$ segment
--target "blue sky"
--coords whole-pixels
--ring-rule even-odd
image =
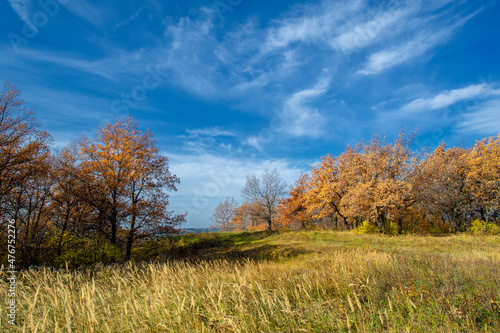
[[[54,149],[64,146],[83,135],[94,136],[98,126],[129,114],[139,122],[141,128],[153,130],[162,153],[169,157],[171,170],[182,179],[178,192],[171,196],[171,208],[177,212],[189,211],[187,227],[206,227],[215,205],[229,196],[241,200],[240,192],[248,173],[276,167],[290,184],[326,154],[340,154],[346,145],[382,133],[391,141],[404,126],[407,131],[419,129],[416,145],[434,147],[443,140],[450,145],[473,145],[476,140],[500,132],[500,5],[495,1],[282,1],[232,0],[171,2],[145,1],[8,0],[0,2],[0,80],[10,79],[23,90],[24,97],[37,111],[37,117],[54,139]]]

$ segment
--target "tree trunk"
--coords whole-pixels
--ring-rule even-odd
[[[58,244],[57,251],[57,255],[60,256],[62,251],[62,243],[64,236],[65,231],[66,231],[69,220],[70,211],[69,206],[65,216],[65,220],[62,228],[61,231]]]
[[[132,230],[130,230],[127,238],[126,247],[126,252],[125,259],[126,261],[130,260],[131,256],[131,251],[134,240],[134,231]]]
[[[117,244],[117,217],[117,206],[116,208],[117,202],[117,195],[116,191],[114,192],[113,193],[113,204],[111,212],[111,220],[110,218],[111,226],[111,238],[110,240],[113,245]]]
[[[134,240],[135,235],[135,231],[136,215],[134,212],[132,215],[132,219],[130,229],[127,237],[126,248],[126,252],[125,259],[126,261],[130,260],[131,256],[131,251]]]
[[[386,223],[387,223],[385,214],[379,214],[378,221],[378,226],[382,231],[382,232],[386,230]]]
[[[117,236],[116,238],[117,230],[116,222],[116,218],[114,215],[111,220],[111,236],[110,240],[111,244],[116,245],[117,243]]]

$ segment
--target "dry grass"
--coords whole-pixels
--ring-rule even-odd
[[[191,236],[167,243],[170,249],[191,244],[186,240],[220,239],[208,248],[199,245],[176,252],[178,257],[188,254],[202,260],[189,263],[183,260],[171,260],[146,264],[129,264],[78,270],[33,269],[19,274],[17,302],[17,327],[12,327],[7,323],[5,305],[0,310],[0,331],[27,332],[474,332],[500,332],[500,236],[475,237],[462,235],[445,237],[415,236],[389,237],[376,235],[368,236],[329,232],[303,232],[274,234],[235,234]],[[7,284],[3,278],[1,287],[1,300],[6,300]]]

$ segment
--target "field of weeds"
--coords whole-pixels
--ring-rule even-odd
[[[500,236],[482,236],[456,235],[439,237],[425,236],[408,236],[358,235],[346,232],[311,232],[202,234],[181,236],[144,245],[134,253],[135,261],[121,265],[74,269],[33,269],[19,273],[17,284],[17,310],[16,326],[8,325],[5,305],[0,308],[0,331],[5,332],[395,332],[500,332]],[[0,296],[6,305],[8,284],[3,274]]]

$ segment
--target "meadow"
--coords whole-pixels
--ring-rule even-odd
[[[5,332],[333,332],[500,332],[500,236],[475,236],[462,234],[435,236],[402,235],[397,237],[382,235],[361,235],[348,232],[304,231],[300,232],[249,232],[190,234],[140,245],[133,251],[133,261],[127,263],[76,269],[33,268],[19,273],[17,284],[17,325],[13,327],[7,323],[6,306],[0,307],[0,331]],[[2,271],[0,297],[6,304],[8,284]]]

